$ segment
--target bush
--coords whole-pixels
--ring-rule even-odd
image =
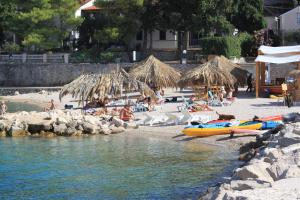
[[[118,55],[118,53],[114,52],[104,52],[100,53],[99,51],[91,49],[87,49],[89,50],[82,50],[71,54],[71,62],[78,63],[105,63],[114,62]]]
[[[256,56],[257,52],[256,43],[255,45],[255,40],[254,36],[247,33],[240,33],[238,37],[239,37],[239,39],[241,47],[241,56],[243,57]]]
[[[229,58],[230,57],[234,56],[236,57],[240,57],[241,55],[241,48],[240,41],[238,37],[230,36],[227,36],[223,37],[210,37],[201,39],[202,50],[204,54],[208,55],[210,54],[223,55]]]
[[[3,46],[3,50],[8,53],[19,53],[20,51],[20,46],[18,44],[10,43],[6,42]]]
[[[114,61],[115,57],[115,56],[113,52],[104,52],[100,54],[100,59],[101,63],[109,63]]]

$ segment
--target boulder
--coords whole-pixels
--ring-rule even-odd
[[[270,165],[271,164],[262,161],[258,161],[254,164],[248,165],[241,168],[238,168],[235,172],[234,177],[243,180],[252,179],[263,180],[261,181],[272,182],[273,180],[273,179],[266,170]]]
[[[5,131],[6,129],[6,123],[4,121],[0,121],[0,131]]]
[[[59,124],[67,124],[68,122],[68,120],[62,117],[57,117],[56,119],[56,123]]]
[[[106,129],[101,129],[101,134],[108,135],[112,134],[112,130],[108,128],[104,128]]]
[[[27,136],[31,134],[27,131],[28,129],[28,125],[24,122],[20,122],[20,121],[16,119],[12,124],[8,132],[8,135],[12,137],[18,137]]]
[[[78,131],[77,129],[77,131],[71,134],[71,136],[82,136],[83,135],[82,131]]]
[[[290,165],[287,170],[285,174],[283,176],[284,179],[291,178],[300,178],[300,168],[296,165]],[[299,183],[300,185],[300,180]]]
[[[19,91],[15,91],[14,94],[15,95],[19,95],[20,94]]]
[[[124,121],[122,121],[122,120],[115,117],[113,117],[111,121],[111,125],[113,125],[117,127],[124,126]]]
[[[296,144],[291,145],[287,147],[281,149],[281,150],[284,154],[288,154],[294,151],[300,150],[300,143],[296,143]]]
[[[0,131],[0,137],[6,137],[6,131]]]
[[[66,124],[58,124],[60,125],[55,124],[53,125],[54,129],[54,133],[56,133],[58,135],[65,135],[67,128]]]
[[[244,190],[248,190],[258,188],[264,188],[271,187],[271,184],[268,182],[263,181],[259,180],[232,180],[230,184],[231,189],[240,191]]]
[[[84,122],[82,126],[85,133],[90,134],[95,134],[99,133],[99,128],[95,125],[88,122]]]
[[[275,181],[279,180],[283,178],[285,174],[288,169],[288,164],[284,163],[286,162],[279,161],[279,162],[274,163],[269,167],[266,169],[267,171],[273,179]]]
[[[97,118],[93,116],[92,116],[87,115],[83,117],[83,121],[93,125],[99,125],[100,124],[100,120]]]
[[[277,160],[281,155],[282,157],[282,151],[281,153],[280,149],[274,148],[266,148],[265,151],[265,156],[266,158],[270,158],[272,160]]]
[[[45,122],[41,122],[36,124],[34,123],[29,123],[28,126],[28,131],[31,133],[40,133],[42,131],[47,131],[45,132],[53,130],[53,128],[52,124],[48,121]]]
[[[39,135],[38,136],[42,137],[51,138],[57,136],[52,132],[41,131]]]
[[[70,127],[69,126],[66,130],[66,132],[65,132],[67,136],[71,136],[78,131],[75,129],[75,126],[74,128]]]
[[[123,127],[110,127],[111,133],[111,134],[115,134],[124,132],[125,130],[125,128]]]

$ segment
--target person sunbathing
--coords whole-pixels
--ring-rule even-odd
[[[132,111],[133,110],[131,110],[129,105],[125,105],[123,109],[120,111],[120,115],[119,118],[124,121],[128,122],[129,121],[134,120],[134,115]]]

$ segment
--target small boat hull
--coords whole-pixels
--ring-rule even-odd
[[[230,127],[214,128],[189,128],[185,129],[182,131],[185,135],[195,137],[207,137],[217,135],[225,135],[234,133],[233,129],[238,129],[257,130],[261,128],[262,127],[262,123],[258,122],[259,123],[252,123],[244,125],[234,126]]]

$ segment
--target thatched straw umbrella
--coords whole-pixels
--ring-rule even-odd
[[[62,99],[62,97],[68,94],[71,94],[73,98],[79,99],[81,103],[90,100],[97,94],[98,98],[103,100],[107,95],[111,95],[115,96],[121,94],[123,87],[128,90],[140,91],[140,93],[154,97],[155,93],[145,84],[141,82],[134,79],[122,69],[104,69],[101,73],[97,74],[85,74],[80,76],[76,79],[62,88],[60,92],[59,98]]]
[[[298,79],[296,78],[300,78],[300,70],[295,70],[297,69],[291,71],[291,73],[290,71],[288,75],[292,77]]]
[[[148,84],[149,86],[152,82],[156,87],[162,88],[171,87],[177,87],[177,82],[179,81],[180,77],[180,73],[170,66],[162,62],[156,58],[152,55],[145,60],[139,63],[132,68],[129,73],[138,80],[139,80]]]
[[[242,85],[246,83],[247,76],[249,72],[248,71],[243,69],[238,65],[232,62],[225,57],[223,56],[216,56],[213,60],[218,63],[218,67],[222,68],[223,69],[228,71],[236,78],[237,82],[238,83]]]
[[[214,86],[222,86],[233,87],[233,86],[236,81],[236,79],[229,71],[225,70],[219,66],[219,64],[218,60],[214,59],[209,61],[208,62],[190,70],[182,76],[182,77],[178,83],[180,87],[186,87],[209,86],[207,87]]]

